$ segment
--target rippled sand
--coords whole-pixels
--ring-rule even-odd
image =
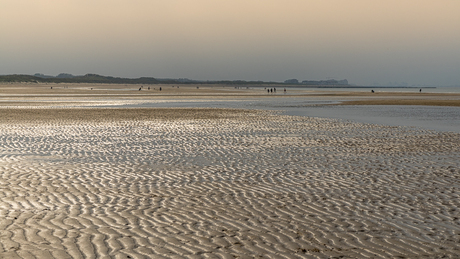
[[[281,116],[270,112],[218,109],[0,109],[0,257],[11,258],[243,258],[263,257],[272,258],[384,257],[409,258],[458,257],[460,253],[460,134],[425,131],[412,128],[378,126],[324,119]]]

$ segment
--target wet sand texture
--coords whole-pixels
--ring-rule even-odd
[[[460,93],[440,93],[425,91],[419,94],[418,89],[407,89],[407,92],[379,92],[371,93],[370,90],[355,91],[345,88],[335,91],[318,88],[301,88],[289,89],[285,95],[282,90],[286,86],[280,85],[271,85],[255,87],[251,86],[219,85],[206,84],[178,85],[147,85],[115,84],[47,84],[25,83],[0,83],[0,107],[17,107],[70,106],[76,107],[92,105],[102,101],[106,104],[116,102],[142,101],[151,102],[156,100],[172,98],[179,99],[209,98],[214,99],[218,97],[230,99],[261,98],[289,98],[293,96],[313,98],[317,100],[326,100],[333,101],[347,105],[418,105],[441,106],[460,106]],[[277,88],[279,92],[267,94],[266,88]],[[141,85],[142,91],[138,90]]]
[[[460,134],[439,133],[408,128],[379,126],[324,119],[281,116],[266,112],[208,109],[126,109],[22,110],[1,109],[0,130],[0,257],[9,258],[315,258],[341,257],[376,258],[380,257],[421,258],[443,257],[456,258],[460,255]]]

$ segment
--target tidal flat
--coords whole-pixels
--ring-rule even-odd
[[[109,88],[77,90],[78,85],[60,89],[47,87],[28,96],[19,96],[23,88],[17,94],[0,90],[0,139],[0,256],[6,258],[269,258],[386,258],[391,257],[410,258],[457,257],[460,253],[460,134],[456,132],[427,130],[423,128],[363,123],[339,119],[285,115],[281,110],[249,109],[190,107],[151,107],[150,103],[162,103],[170,97],[165,89],[147,95],[144,91],[116,90],[122,94],[116,95]],[[197,94],[195,87],[183,91],[174,88],[174,96],[184,102],[209,98],[227,100],[237,97],[246,100],[258,100],[257,92],[247,94],[241,89],[199,89],[209,92]],[[336,96],[317,100],[337,102]],[[294,97],[285,96],[285,102]]]

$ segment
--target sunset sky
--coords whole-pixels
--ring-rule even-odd
[[[301,80],[348,79],[351,84],[366,85],[397,83],[406,83],[410,85],[460,85],[460,0],[230,0],[31,0],[0,0],[0,74],[28,74],[41,73],[51,75],[66,73],[77,75],[92,73],[110,76],[127,77],[186,78],[201,80],[249,80],[282,81],[292,78]]]

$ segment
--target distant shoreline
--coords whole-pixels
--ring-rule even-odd
[[[379,86],[357,85],[326,83],[322,80],[316,81],[308,81],[312,84],[301,83],[293,84],[294,83],[277,82],[234,80],[208,80],[204,81],[200,80],[180,79],[165,79],[149,77],[131,78],[124,78],[108,76],[103,76],[95,74],[88,74],[83,76],[55,77],[48,76],[42,77],[31,75],[0,75],[0,84],[19,83],[44,84],[115,84],[144,85],[212,85],[242,87],[255,87],[259,88],[264,87],[282,87],[297,88],[320,89],[336,88],[345,89],[394,89],[398,88],[409,89],[434,89],[439,86]]]
[[[253,81],[239,80],[195,80],[184,78],[175,79],[169,78],[139,77],[141,78],[127,78],[108,76],[104,76],[96,74],[89,74],[76,76],[69,74],[59,74],[57,77],[40,74],[31,75],[17,74],[12,74],[8,75],[0,75],[0,82],[9,83],[75,83],[126,84],[149,84],[153,85],[162,84],[172,84],[187,85],[192,84],[213,85],[211,84],[220,85],[247,86],[261,87],[268,86],[303,87],[336,87],[349,86],[347,79],[336,81],[338,80],[310,80],[300,83],[264,81],[258,80]]]

